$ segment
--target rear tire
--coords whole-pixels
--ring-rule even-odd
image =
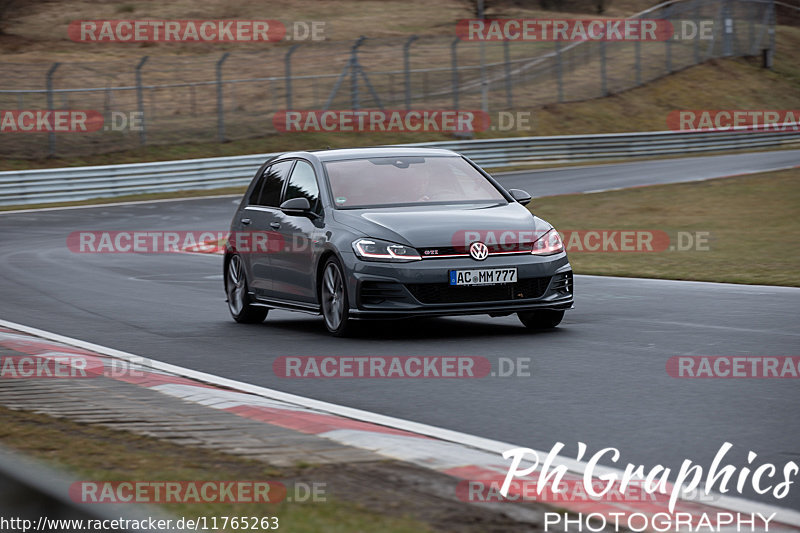
[[[349,318],[349,303],[345,278],[341,265],[335,257],[331,257],[325,263],[320,280],[320,302],[326,328],[333,336],[344,337],[352,334],[355,328],[354,321]]]
[[[262,323],[267,316],[269,308],[251,305],[246,278],[241,258],[237,255],[232,255],[229,260],[225,275],[226,276],[225,285],[228,307],[232,317],[237,323]]]
[[[551,310],[545,309],[517,313],[519,319],[528,329],[537,330],[541,330],[552,329],[559,325],[563,318],[565,312],[562,310]]]

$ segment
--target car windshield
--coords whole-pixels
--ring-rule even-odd
[[[419,157],[400,156],[333,161],[324,163],[326,169],[335,206],[340,209],[380,206],[403,206],[434,203],[445,203],[506,202],[505,198],[495,186],[463,158],[455,156]]]

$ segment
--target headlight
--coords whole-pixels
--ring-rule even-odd
[[[413,248],[404,245],[376,239],[362,238],[352,243],[353,250],[361,259],[375,261],[404,262],[420,260],[421,258],[417,251]]]
[[[563,242],[558,232],[553,228],[546,233],[533,244],[532,254],[543,255],[549,255],[558,253],[564,251],[564,247]]]

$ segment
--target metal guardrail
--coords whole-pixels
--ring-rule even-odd
[[[560,163],[704,153],[713,151],[777,147],[800,143],[800,129],[796,123],[786,131],[765,131],[742,128],[727,131],[657,132],[512,138],[434,142],[399,145],[450,149],[465,155],[483,167],[496,168],[546,163]],[[184,190],[200,190],[247,185],[262,162],[277,154],[256,154],[241,156],[116,165],[0,172],[0,205],[17,205],[84,200],[98,198]]]
[[[140,533],[143,529],[136,528],[136,524],[147,524],[149,519],[160,520],[176,520],[161,509],[150,505],[125,503],[77,503],[71,499],[71,487],[77,480],[68,473],[30,458],[0,444],[0,525],[3,531],[27,531],[70,533],[81,533],[90,529],[88,520],[104,522],[105,526],[102,531],[110,533]],[[165,533],[180,533],[171,526],[161,530]]]

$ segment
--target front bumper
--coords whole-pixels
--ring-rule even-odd
[[[428,259],[407,263],[384,263],[363,261],[351,253],[342,256],[348,276],[348,293],[350,304],[350,317],[360,319],[397,318],[483,314],[500,315],[539,309],[563,310],[573,308],[573,295],[572,270],[565,253],[548,256],[524,255],[494,256],[480,262],[467,258]],[[449,287],[449,270],[517,267],[517,283],[504,285],[461,287]]]

